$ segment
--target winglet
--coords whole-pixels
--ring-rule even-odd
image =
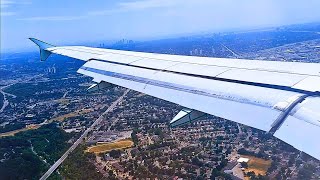
[[[39,46],[40,52],[40,57],[41,61],[44,61],[50,56],[51,52],[45,49],[53,47],[56,47],[52,45],[47,43],[34,38],[28,38],[33,42],[38,46]]]

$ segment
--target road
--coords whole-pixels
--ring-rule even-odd
[[[63,96],[62,99],[65,99],[67,94],[68,94],[69,91],[66,91]]]
[[[242,130],[239,124],[240,123],[237,123],[238,131],[239,129],[239,134],[242,134]]]
[[[5,86],[4,86],[0,88],[0,92],[3,96],[3,104],[0,110],[0,113],[2,113],[6,107],[7,106],[9,105],[9,101],[6,96],[11,96],[15,98],[17,96],[4,92],[3,89],[4,89],[11,86],[12,85],[14,84],[10,84]]]
[[[3,90],[6,88],[7,88],[17,83],[27,83],[31,81],[33,79],[35,79],[39,77],[41,77],[44,75],[37,75],[30,78],[26,78],[28,79],[18,82],[14,82],[16,83],[9,84],[0,88],[0,93],[3,94],[3,104],[0,110],[0,112],[1,114],[8,105],[9,105],[9,101],[6,96],[10,96],[14,98],[16,98],[16,96],[12,94],[4,92]]]
[[[130,90],[129,89],[125,91],[123,95],[119,97],[116,101],[114,101],[104,113],[100,115],[98,119],[96,119],[94,123],[87,129],[84,132],[74,143],[61,157],[61,158],[56,161],[49,169],[40,179],[41,180],[45,180],[57,169],[68,156],[83,140],[93,128],[103,120],[104,115],[105,115],[113,110],[123,99]]]
[[[230,52],[237,58],[242,57],[240,55],[236,53],[226,46],[222,44],[221,45]]]

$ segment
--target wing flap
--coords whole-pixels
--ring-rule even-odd
[[[288,99],[293,96],[297,96],[299,93],[264,88],[226,82],[221,82],[204,79],[196,77],[187,77],[182,75],[146,69],[142,69],[115,64],[110,65],[106,63],[92,60],[86,63],[81,69],[80,73],[91,76],[95,79],[100,79],[107,82],[132,89],[141,92],[187,107],[211,114],[226,118],[247,125],[266,131],[270,130],[272,123],[280,115],[281,111],[272,107],[277,103]],[[266,92],[270,94],[268,97],[265,96]]]
[[[319,141],[320,133],[320,127],[306,122],[298,119],[292,116],[289,116],[279,129],[275,132],[274,136],[282,140],[296,148],[307,153],[308,154],[318,159],[320,159],[320,145]]]

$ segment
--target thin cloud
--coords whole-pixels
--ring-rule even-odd
[[[174,1],[168,0],[137,0],[139,1],[127,2],[123,2],[116,4],[115,8],[105,10],[88,12],[87,15],[81,16],[41,16],[22,18],[21,18],[17,20],[30,21],[68,21],[79,20],[87,18],[91,16],[96,16],[109,15],[117,13],[121,13],[126,12],[135,11],[153,8],[158,8],[171,7],[176,5],[182,2],[183,1],[178,0]]]
[[[22,0],[18,1],[6,0],[1,0],[0,3],[1,7],[1,11],[0,16],[3,17],[13,16],[19,13],[16,12],[11,10],[15,10],[13,8],[13,5],[27,5],[32,4],[31,1],[27,0],[23,1]]]
[[[175,1],[169,0],[137,0],[139,1],[127,2],[121,2],[117,4],[116,5],[114,8],[105,10],[92,11],[87,14],[90,15],[107,15],[115,13],[121,13],[126,12],[143,10],[155,8],[166,8],[175,6],[179,5],[179,4],[184,1],[177,0]]]
[[[0,2],[1,8],[8,8],[12,6],[13,5],[28,5],[32,4],[32,2],[28,0],[22,1],[21,0],[19,1],[5,0],[1,0]]]
[[[1,8],[6,8],[13,4],[14,4],[14,2],[9,0],[1,0],[0,2]]]
[[[22,18],[21,18],[17,20],[28,21],[67,21],[80,20],[85,18],[88,16],[40,16],[36,17]]]
[[[101,10],[88,12],[88,16],[97,16],[108,15],[118,13],[126,12],[126,10],[122,9],[110,9],[106,10]]]
[[[140,10],[145,9],[156,8],[171,7],[176,5],[181,2],[177,1],[167,0],[141,0],[139,1],[127,2],[123,2],[119,3],[120,8],[122,8],[128,10]]]
[[[18,13],[14,12],[1,12],[0,15],[1,13],[1,17],[10,16],[16,15]]]

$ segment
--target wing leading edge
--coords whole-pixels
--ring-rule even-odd
[[[77,72],[92,77],[96,83],[106,82],[128,88],[159,98],[172,102],[191,109],[221,117],[268,132],[298,149],[320,160],[320,144],[316,137],[320,137],[320,64],[314,63],[304,63],[246,60],[169,55],[126,51],[75,46],[56,47],[35,39],[30,39],[37,44],[42,52],[49,54],[48,56],[41,56],[41,60],[45,60],[51,53],[58,54],[82,60],[87,61]]]

